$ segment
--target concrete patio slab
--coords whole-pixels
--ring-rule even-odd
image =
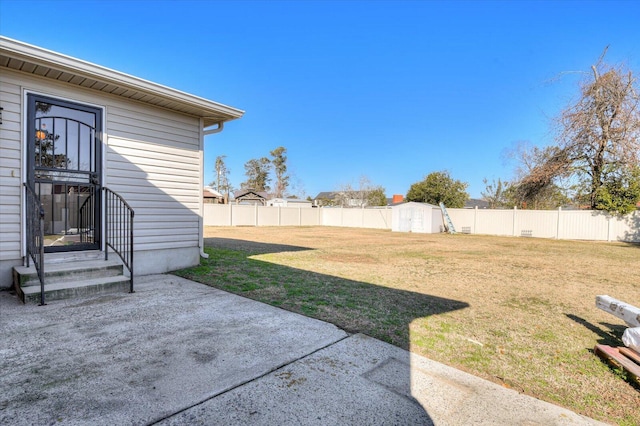
[[[346,333],[333,325],[259,303],[170,275],[139,277],[134,294],[123,293],[52,302],[46,306],[24,305],[4,291],[0,297],[0,424],[145,424],[153,422],[269,372],[346,337]]]
[[[354,425],[505,425],[588,425],[600,423],[551,404],[518,393],[361,334],[349,336],[331,324],[298,315],[170,275],[141,276],[136,285],[136,293],[86,297],[39,306],[20,304],[16,297],[0,291],[0,424],[24,425],[41,424],[83,425],[87,424],[238,425],[302,424],[307,425],[349,424]]]
[[[425,358],[364,335],[358,334],[343,340],[265,376],[160,422],[164,426],[202,425],[369,425],[595,425],[600,423],[557,406],[541,401]]]

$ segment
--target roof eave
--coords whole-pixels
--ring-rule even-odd
[[[18,60],[72,74],[80,77],[92,79],[100,82],[148,95],[167,99],[185,106],[192,110],[199,111],[197,115],[204,119],[205,127],[218,123],[233,120],[243,116],[244,111],[236,108],[193,95],[159,84],[82,60],[5,37],[0,36],[0,54]]]

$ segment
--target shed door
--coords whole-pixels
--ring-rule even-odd
[[[411,232],[412,228],[412,210],[408,208],[399,208],[399,232]]]
[[[28,95],[28,104],[27,149],[28,153],[28,182],[39,196],[45,211],[45,251],[50,252],[100,249],[101,185],[101,133],[102,127],[101,110],[97,108],[37,95]]]

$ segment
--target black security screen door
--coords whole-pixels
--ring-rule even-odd
[[[27,130],[28,158],[28,182],[39,196],[45,211],[44,231],[46,252],[100,249],[100,222],[101,205],[100,201],[101,157],[100,143],[102,127],[101,110],[93,107],[36,95],[28,95],[28,123]]]

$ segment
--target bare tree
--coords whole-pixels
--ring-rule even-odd
[[[544,148],[532,147],[522,143],[517,149],[517,156],[521,165],[517,171],[517,179],[505,192],[505,197],[508,205],[517,206],[521,208],[546,209],[552,209],[567,203],[569,199],[568,195],[574,188],[571,184],[567,172],[569,165],[561,150],[555,146],[549,146]]]
[[[360,177],[357,185],[353,185],[352,183],[342,184],[338,187],[337,194],[333,202],[336,205],[344,207],[364,207],[372,205],[380,205],[381,193],[386,202],[386,196],[384,196],[384,188],[380,186],[374,185],[368,177],[364,175]]]
[[[591,67],[592,78],[582,83],[580,89],[580,97],[577,102],[564,109],[557,121],[559,128],[556,146],[546,148],[539,157],[539,161],[519,183],[519,191],[527,197],[533,197],[562,178],[571,181],[579,196],[583,196],[593,210],[603,207],[598,198],[603,189],[610,181],[619,178],[621,171],[626,175],[639,164],[640,140],[640,100],[637,82],[632,72],[619,65],[615,67],[608,66],[602,61],[606,50],[596,64]]]
[[[507,182],[503,182],[499,177],[497,181],[493,180],[490,182],[484,177],[483,182],[485,185],[485,191],[481,191],[482,199],[489,203],[489,208],[492,209],[507,207],[509,203],[507,197],[511,185]]]

